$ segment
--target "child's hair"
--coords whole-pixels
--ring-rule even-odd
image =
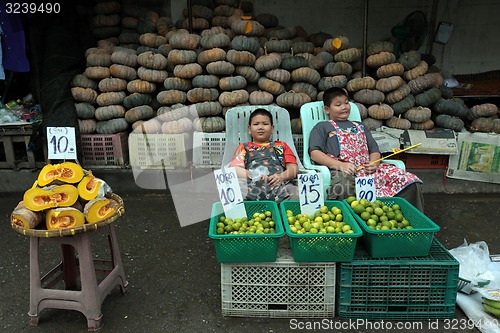
[[[348,97],[348,94],[346,90],[342,88],[337,87],[333,87],[324,91],[323,96],[323,101],[325,106],[329,106],[334,98],[342,96],[344,96]]]
[[[248,125],[250,126],[254,117],[258,115],[266,116],[269,117],[271,125],[273,125],[273,121],[272,114],[267,110],[263,108],[256,108],[250,115]]]

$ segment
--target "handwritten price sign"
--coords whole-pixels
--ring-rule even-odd
[[[301,213],[311,215],[322,206],[324,205],[324,197],[322,180],[320,176],[316,173],[312,173],[310,174],[299,174],[298,177],[299,194],[300,204]]]
[[[356,198],[361,199],[365,198],[366,199],[370,202],[372,202],[376,200],[376,190],[374,176],[372,175],[368,175],[370,176],[357,177],[355,178],[355,182]]]
[[[47,130],[48,155],[48,159],[61,159],[63,160],[68,159],[77,159],[76,151],[75,128],[71,127],[48,127]]]
[[[226,217],[233,218],[241,218],[246,216],[246,211],[245,209],[236,171],[234,167],[215,170],[214,174],[219,195],[220,200]]]

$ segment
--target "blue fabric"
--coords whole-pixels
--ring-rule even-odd
[[[3,32],[2,34],[1,43],[3,56],[2,61],[4,71],[5,70],[16,72],[30,72],[30,66],[26,54],[26,45],[24,29],[20,15],[11,13],[12,14],[7,14],[3,8],[0,12],[0,25]]]

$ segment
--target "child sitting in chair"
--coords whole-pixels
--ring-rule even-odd
[[[279,203],[284,200],[290,199],[294,199],[298,200],[297,188],[289,182],[297,177],[298,169],[297,159],[290,147],[285,142],[279,141],[271,141],[271,136],[274,129],[273,121],[271,113],[265,109],[259,108],[252,112],[249,119],[248,131],[252,138],[252,142],[239,144],[230,166],[235,167],[237,174],[240,179],[240,184],[245,200],[271,200]]]
[[[349,121],[350,107],[347,92],[340,88],[330,88],[323,93],[324,111],[329,115],[330,120],[317,123],[311,132],[308,151],[312,160],[318,164],[326,166],[331,170],[331,181],[328,191],[328,199],[342,200],[351,195],[355,195],[355,176],[374,175],[377,197],[390,197],[396,195],[406,199],[418,209],[423,212],[424,207],[422,190],[421,185],[422,181],[415,175],[389,164],[377,162],[371,163],[381,158],[379,147],[369,131],[366,131],[362,123]]]

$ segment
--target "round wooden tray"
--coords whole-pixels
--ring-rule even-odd
[[[59,237],[72,236],[81,233],[89,231],[94,231],[109,224],[113,222],[123,215],[125,211],[123,201],[121,197],[114,193],[110,193],[106,195],[109,200],[115,201],[118,208],[113,216],[101,221],[94,223],[90,224],[86,223],[84,225],[73,228],[69,228],[53,230],[45,230],[45,223],[41,223],[38,228],[32,229],[28,229],[17,225],[11,222],[12,229],[18,233],[25,236],[49,238],[50,237]],[[42,230],[40,227],[44,228]]]

